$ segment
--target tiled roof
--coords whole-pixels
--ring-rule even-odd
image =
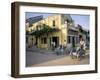
[[[42,14],[41,16],[37,16],[26,19],[26,23],[29,23],[29,26],[32,26],[32,24],[39,21],[43,19],[43,18]]]

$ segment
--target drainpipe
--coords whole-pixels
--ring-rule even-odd
[[[66,32],[66,48],[67,46],[67,39],[68,31],[67,28],[68,30],[68,25],[66,24],[68,24],[67,20],[65,20],[65,24]]]

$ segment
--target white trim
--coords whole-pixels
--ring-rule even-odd
[[[19,49],[20,49],[19,53],[21,54],[19,54],[20,58],[19,56],[20,62],[19,61],[20,69],[20,74],[34,74],[43,73],[47,73],[62,72],[67,72],[78,71],[82,71],[95,70],[95,56],[94,58],[95,54],[95,20],[94,22],[95,18],[95,14],[94,16],[95,12],[92,10],[76,9],[59,8],[43,7],[37,7],[33,6],[35,7],[29,6],[20,6],[20,17],[19,21],[20,33],[20,42]],[[90,54],[91,52],[90,59],[90,64],[82,65],[77,65],[71,66],[73,65],[65,66],[56,66],[48,67],[50,66],[46,67],[33,67],[29,68],[31,67],[26,68],[25,65],[25,45],[26,47],[25,40],[25,12],[37,12],[41,13],[39,12],[44,13],[56,13],[71,14],[79,14],[86,15],[90,15],[90,36],[92,36],[90,40]]]

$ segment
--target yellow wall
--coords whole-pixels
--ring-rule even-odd
[[[56,36],[59,37],[59,44],[60,44],[64,45],[68,43],[66,43],[67,39],[67,32],[65,31],[67,31],[65,27],[65,24],[61,24],[61,19],[62,21],[61,16],[59,13],[58,15],[54,15],[42,20],[37,22],[33,24],[33,26],[28,28],[28,31],[35,30],[36,30],[37,24],[38,26],[41,22],[41,24],[45,24],[52,27],[53,28],[54,27],[53,24],[53,20],[55,20],[55,28],[59,28],[61,30],[59,32],[55,32],[51,34],[47,37],[50,37],[48,38]],[[41,44],[41,39],[38,39],[38,47],[43,48],[47,48],[48,46],[48,44]],[[45,35],[44,34],[44,36],[45,36]],[[49,42],[49,44],[50,44],[50,43]]]

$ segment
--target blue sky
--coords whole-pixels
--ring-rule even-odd
[[[90,25],[89,26],[90,16],[88,15],[76,15],[75,14],[71,15],[72,18],[75,22],[75,24],[79,24],[83,26],[84,28],[89,29]]]
[[[90,24],[89,26],[90,16],[88,15],[82,15],[76,14],[78,15],[74,14],[70,14],[75,23],[75,24],[79,24],[84,27],[84,28],[89,29],[89,28]],[[43,15],[44,18],[46,18],[53,15],[56,15],[54,14],[49,13],[51,14],[48,13],[36,13],[30,12],[26,12],[26,16],[25,14],[26,18],[27,19],[31,17],[40,16],[38,15]]]

